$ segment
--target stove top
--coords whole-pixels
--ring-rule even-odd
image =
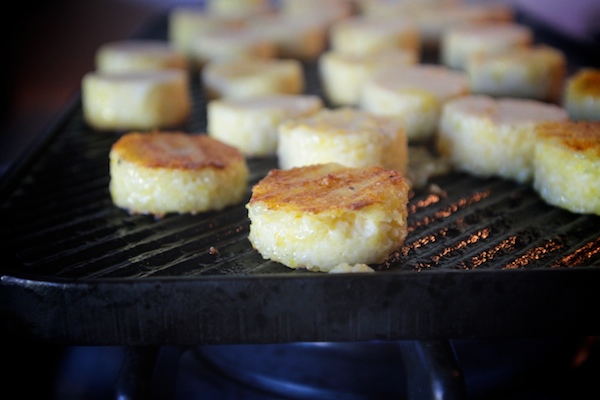
[[[115,398],[114,388],[118,380],[123,387],[125,376],[136,377],[138,384],[140,375],[126,375],[122,368],[139,363],[157,366],[147,377],[150,399],[236,399],[259,400],[292,399],[429,399],[427,390],[417,394],[412,393],[406,377],[415,377],[415,369],[418,365],[413,358],[407,363],[406,354],[424,354],[406,348],[415,345],[414,341],[376,342],[353,343],[303,343],[260,345],[217,345],[190,347],[163,347],[156,353],[145,347],[135,354],[127,347],[70,347],[61,359],[55,383],[56,398],[63,400],[97,400]],[[577,398],[595,386],[595,377],[600,368],[596,338],[570,338],[545,337],[533,338],[458,340],[449,342],[451,350],[457,361],[457,370],[464,379],[464,387],[457,389],[442,385],[438,388],[445,398],[494,399],[551,399]],[[427,374],[439,378],[446,372],[428,370]]]

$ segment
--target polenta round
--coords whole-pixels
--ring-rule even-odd
[[[565,121],[542,124],[536,127],[536,143],[533,161],[534,169],[534,188],[544,200],[548,203],[575,213],[600,215],[600,122],[584,122]]]
[[[405,173],[408,165],[408,142],[403,124],[399,119],[377,116],[349,106],[335,109],[324,108],[308,116],[288,119],[280,124],[278,131],[277,156],[280,169],[285,169],[314,164],[320,164],[333,162],[352,167],[379,166]]]
[[[187,72],[179,69],[161,70],[105,73],[97,71],[89,72],[82,78],[82,105],[85,122],[96,131],[114,131],[173,129],[182,126],[188,119],[192,111],[192,103]]]
[[[376,167],[355,168],[329,163],[282,170],[273,170],[253,187],[252,197],[246,206],[251,224],[249,238],[252,245],[264,258],[279,262],[290,268],[305,268],[309,270],[327,272],[342,264],[370,264],[381,263],[404,243],[407,233],[407,205],[409,187],[399,172]]]
[[[145,133],[133,132],[122,136],[112,147],[110,153],[110,179],[109,189],[114,204],[133,214],[151,214],[159,218],[169,213],[197,213],[212,210],[219,210],[242,200],[247,188],[248,170],[244,156],[236,149],[206,135],[195,135],[178,132],[161,132]]]

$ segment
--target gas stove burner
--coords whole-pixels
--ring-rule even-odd
[[[299,343],[275,344],[145,347],[81,346],[69,347],[59,365],[51,370],[57,370],[54,398],[65,400],[102,400],[110,398],[136,398],[184,400],[227,399],[237,400],[328,399],[342,400],[383,399],[407,400],[440,399],[496,400],[585,398],[584,394],[595,388],[599,366],[597,337],[546,337],[542,338],[479,339],[443,341],[394,341]]]
[[[194,349],[196,356],[207,361],[232,379],[264,391],[295,399],[346,399],[391,398],[405,395],[406,389],[402,378],[404,371],[399,347],[394,343],[375,342],[371,343],[299,343],[287,344],[206,346]]]
[[[217,373],[225,381],[232,382],[262,396],[255,399],[340,399],[345,400],[434,398],[427,396],[436,390],[446,398],[488,399],[505,393],[506,399],[536,387],[549,392],[559,393],[561,385],[565,385],[574,358],[583,343],[580,339],[566,338],[516,338],[504,339],[437,341],[386,341],[335,343],[307,343],[203,346],[194,348],[189,355],[188,363],[201,365]],[[458,372],[463,375],[457,377],[464,384],[462,388],[448,386],[448,377]],[[426,387],[414,388],[414,381],[422,385],[438,385],[438,388]],[[448,353],[444,344],[449,344]],[[186,395],[193,393],[191,388]]]

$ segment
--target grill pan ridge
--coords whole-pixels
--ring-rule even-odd
[[[36,158],[27,164],[16,184],[2,192],[0,242],[4,257],[1,269],[0,314],[8,331],[49,341],[89,344],[218,343],[380,339],[489,336],[555,332],[596,334],[600,325],[593,318],[600,300],[595,288],[600,282],[600,217],[574,214],[545,204],[529,186],[495,178],[483,179],[456,172],[432,180],[442,191],[416,190],[409,201],[409,232],[405,245],[372,274],[323,274],[291,269],[261,258],[248,241],[249,222],[244,204],[249,200],[251,186],[277,165],[275,157],[248,160],[251,174],[245,201],[226,210],[195,215],[170,215],[158,220],[150,216],[130,215],[112,205],[108,189],[108,153],[118,134],[95,133],[84,124],[80,103],[75,104]],[[206,101],[197,75],[191,80],[195,111],[184,131],[201,134],[206,128]],[[305,65],[307,93],[322,95],[315,63]],[[165,38],[166,22],[163,17],[144,37]]]

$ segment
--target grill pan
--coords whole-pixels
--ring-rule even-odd
[[[150,216],[132,216],[112,205],[108,189],[109,177],[108,152],[118,135],[96,133],[84,124],[79,97],[65,112],[60,122],[48,132],[1,184],[0,241],[3,256],[0,271],[0,315],[3,331],[17,338],[76,345],[171,345],[241,343],[266,343],[493,337],[600,333],[600,321],[596,316],[600,301],[600,217],[574,214],[545,204],[529,186],[500,179],[482,179],[458,172],[432,179],[443,191],[416,190],[409,203],[409,232],[405,245],[372,274],[326,274],[294,270],[261,258],[247,240],[249,222],[244,205],[250,197],[250,187],[276,166],[276,158],[250,159],[251,180],[244,202],[223,211],[192,215],[169,215],[159,221]],[[193,134],[206,131],[205,99],[197,75],[192,80],[195,113],[184,130]],[[162,16],[138,36],[166,39],[167,18]],[[315,64],[306,64],[307,93],[322,95]]]

